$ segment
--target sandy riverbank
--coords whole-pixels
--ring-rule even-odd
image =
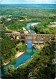
[[[19,50],[15,56],[15,58],[16,58],[22,55],[24,52],[19,52]]]
[[[39,23],[32,23],[31,26],[37,25]]]
[[[11,62],[9,60],[8,62],[3,64],[4,66],[8,64],[9,63]]]
[[[16,58],[22,55],[24,52],[19,52],[19,50],[15,56],[15,58]],[[8,62],[3,64],[4,65],[6,65],[11,62],[9,60]]]

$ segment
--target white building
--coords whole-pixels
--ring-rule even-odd
[[[23,27],[24,34],[28,34],[28,31]]]
[[[17,34],[20,35],[20,32],[14,31],[12,31],[13,34]],[[16,39],[19,39],[20,37],[21,36],[17,36]]]

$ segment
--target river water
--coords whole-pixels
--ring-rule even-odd
[[[32,46],[32,42],[31,41],[27,41],[27,45],[26,48],[25,53],[11,62],[7,65],[3,67],[5,68],[2,69],[9,67],[7,66],[13,65],[15,68],[24,63],[24,61],[25,61],[30,58],[31,58],[31,57],[36,51],[36,49]],[[26,27],[24,28],[27,28],[30,32],[31,30],[31,34],[36,33],[34,31],[30,29],[30,25],[33,26],[38,24],[38,22],[34,23],[36,22],[31,22],[33,23],[28,23]],[[1,75],[1,71],[3,73],[0,69],[0,77]],[[28,39],[30,38],[29,36]]]

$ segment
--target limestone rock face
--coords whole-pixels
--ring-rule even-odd
[[[32,72],[30,72],[28,76],[28,79],[34,79],[32,76]]]
[[[34,47],[37,49],[43,48],[44,46],[44,44],[40,45],[35,45]]]

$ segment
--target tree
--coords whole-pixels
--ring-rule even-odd
[[[11,77],[14,76],[12,74],[14,73],[15,69],[13,65],[9,66],[9,67],[4,69],[5,73]]]
[[[1,64],[5,63],[4,62],[4,57],[1,56]]]
[[[13,57],[16,53],[17,52],[15,48],[12,48],[11,50],[11,54]]]
[[[22,48],[23,46],[21,42],[18,44],[17,43],[16,49],[20,51],[22,51]]]

